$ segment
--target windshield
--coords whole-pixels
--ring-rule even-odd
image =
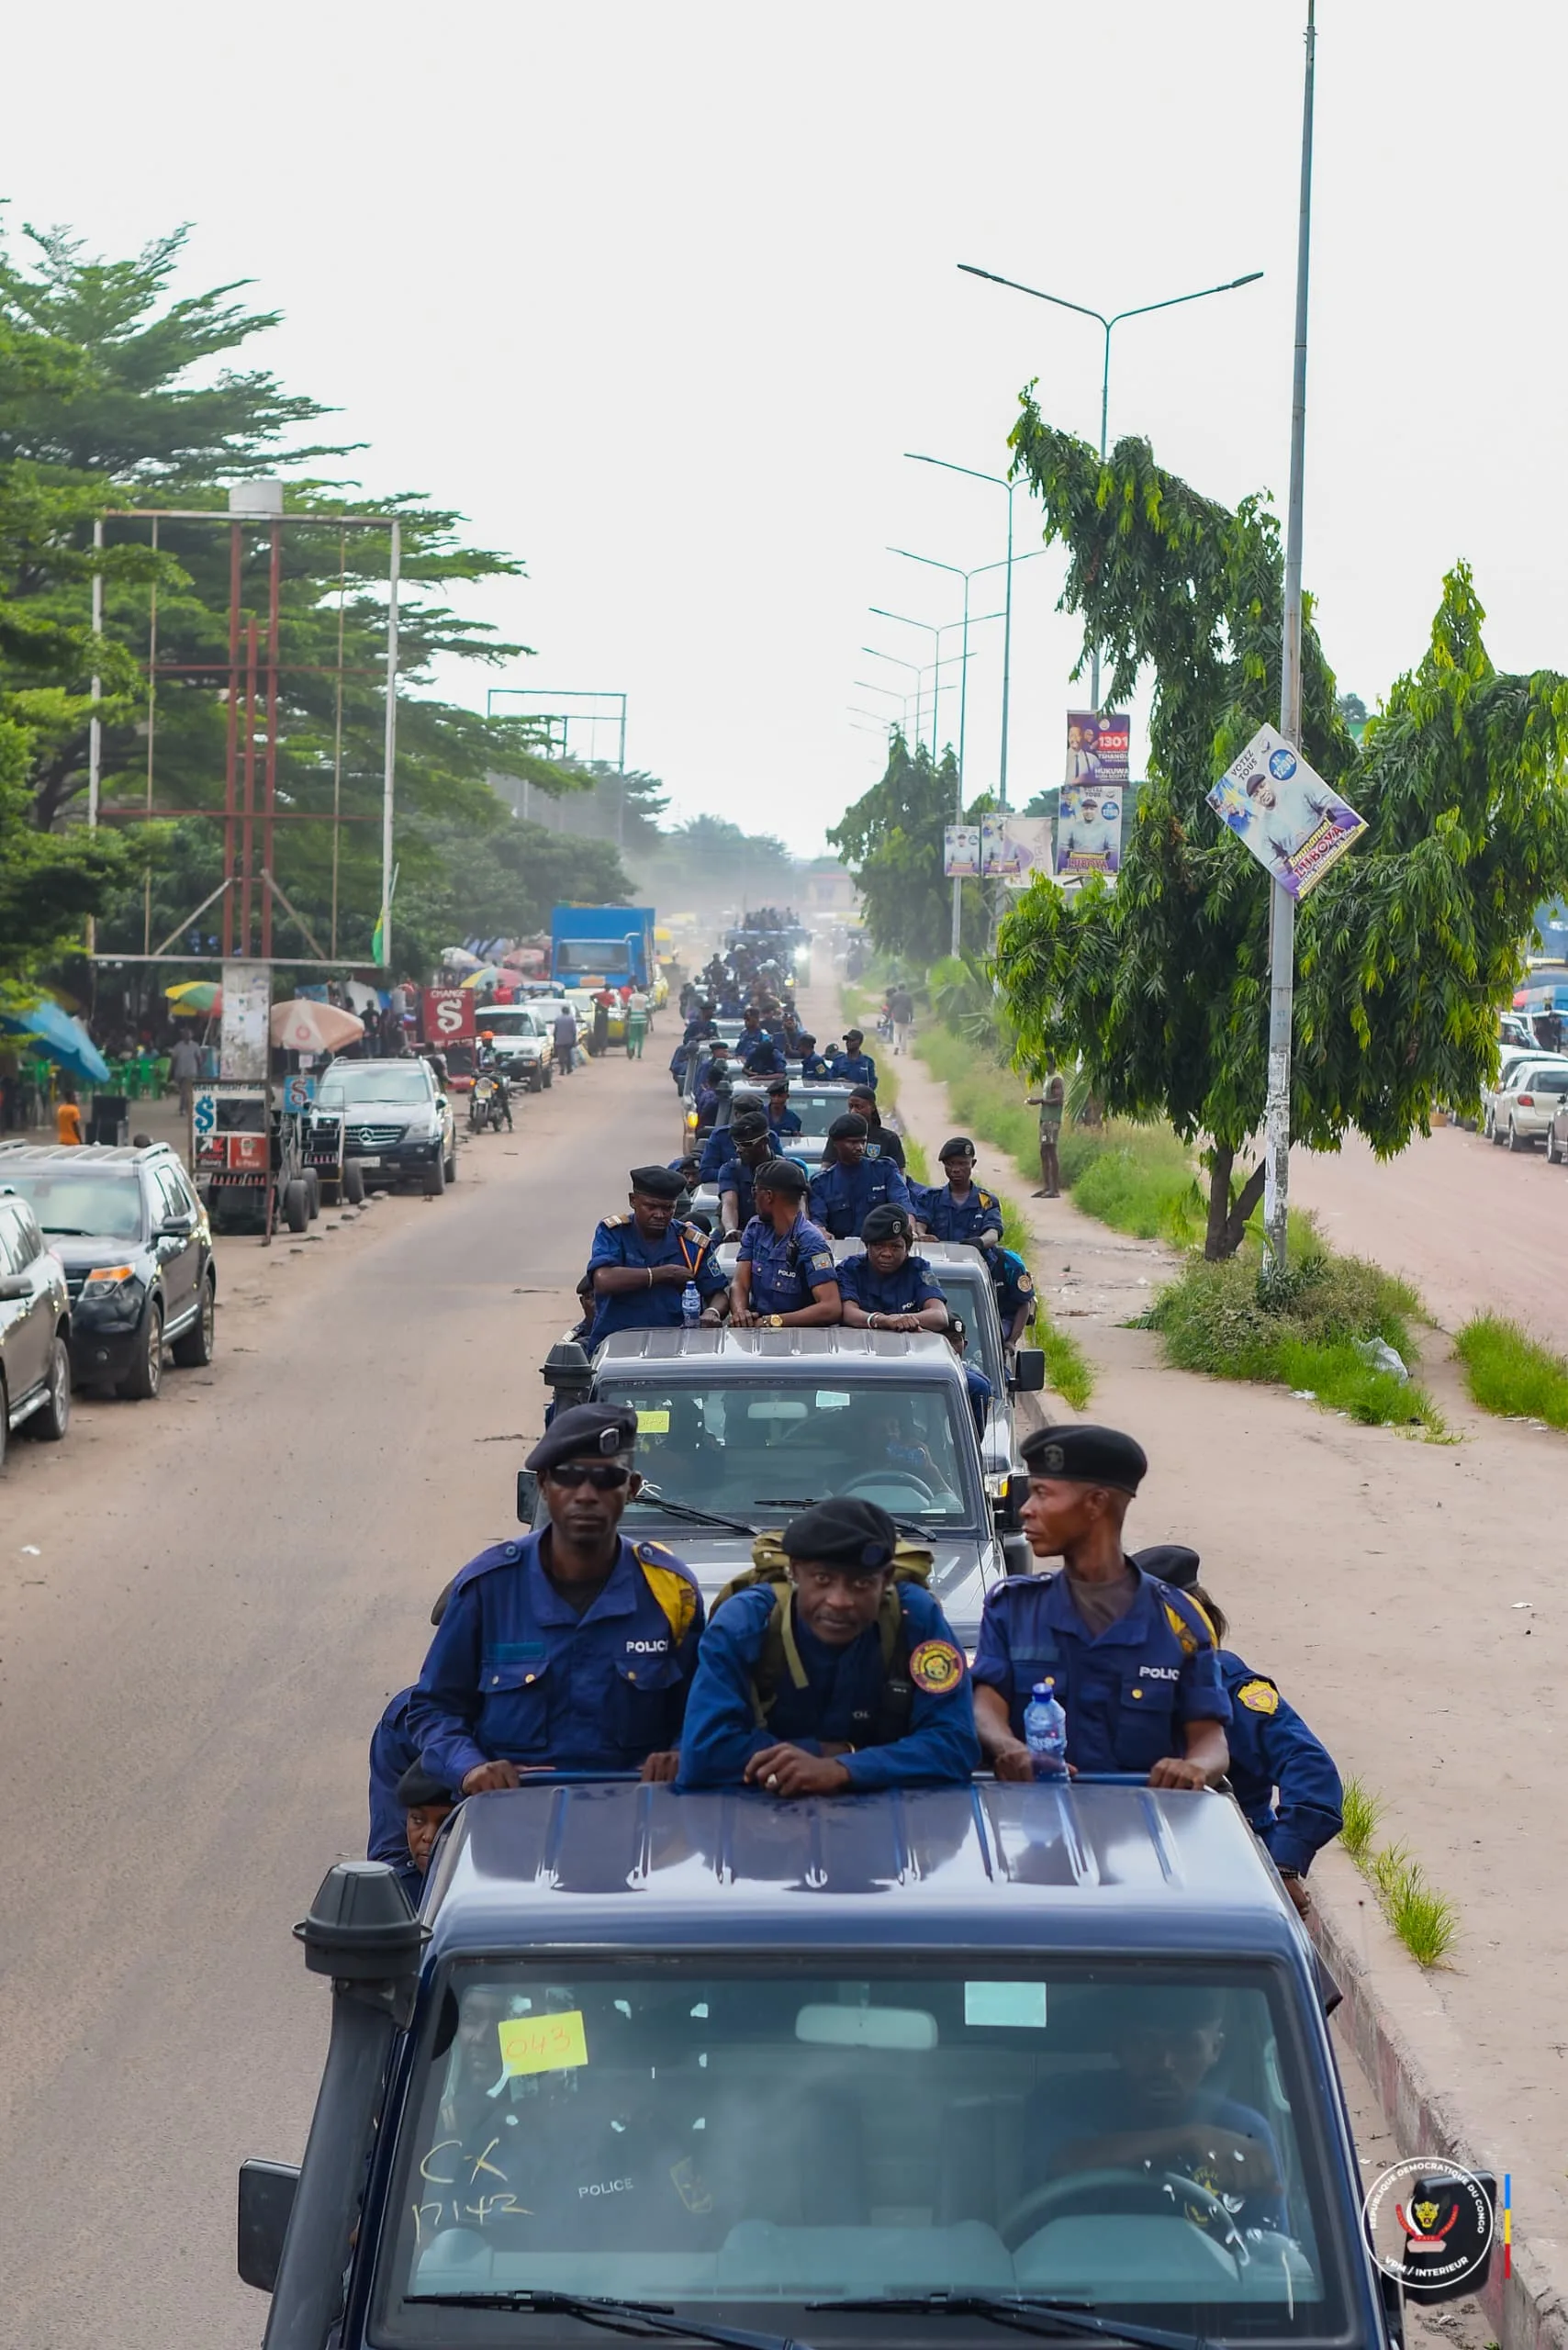
[[[357,1102],[369,1102],[407,1106],[429,1104],[431,1086],[421,1063],[407,1067],[366,1065],[362,1070],[337,1065],[318,1089],[318,1104],[323,1108],[341,1109]]]
[[[535,1035],[537,1032],[532,1013],[527,1011],[512,1011],[487,1009],[485,1015],[484,1024],[496,1038]]]
[[[135,1172],[87,1168],[80,1173],[6,1171],[5,1184],[28,1202],[45,1235],[81,1235],[124,1241],[140,1239],[144,1228],[140,1186]]]
[[[808,2310],[810,2301],[944,2291],[1054,2295],[1187,2332],[1310,2344],[1338,2333],[1344,2297],[1337,2244],[1319,2199],[1327,2162],[1302,2132],[1314,2109],[1274,1974],[1260,1966],[1124,1967],[916,1956],[904,1964],[824,1970],[820,1960],[725,1966],[695,1955],[690,1960],[457,1964],[434,2002],[417,2064],[391,2202],[398,2216],[380,2277],[377,2338],[445,2344],[451,2315],[398,2305],[401,2295],[544,2290],[652,2299],[704,2317],[790,2330],[817,2344],[887,2340],[875,2317]],[[503,2311],[464,2325],[465,2341],[534,2341],[562,2322]],[[899,2342],[996,2343],[984,2322],[905,2317]]]
[[[674,1501],[752,1521],[846,1493],[877,1503],[895,1516],[937,1528],[970,1526],[976,1517],[963,1467],[974,1446],[967,1409],[950,1386],[879,1378],[837,1386],[825,1375],[819,1380],[715,1379],[711,1382],[606,1379],[596,1389],[597,1401],[634,1407],[639,1427],[637,1463],[642,1475]],[[628,1522],[655,1518],[655,1501],[631,1504]]]

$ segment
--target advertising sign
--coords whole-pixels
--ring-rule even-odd
[[[1070,711],[1067,716],[1067,755],[1063,784],[1080,789],[1103,785],[1124,789],[1128,779],[1130,721],[1127,713]]]
[[[1271,725],[1263,725],[1208,795],[1209,802],[1265,868],[1294,898],[1303,898],[1366,828],[1364,822]]]
[[[240,961],[226,961],[222,967],[222,992],[219,1073],[224,1081],[265,1082],[269,1072],[270,967]]]
[[[1052,835],[1053,826],[1050,819],[1007,816],[1003,821],[1007,862],[1001,869],[1012,888],[1026,888],[1037,873],[1050,873],[1053,861]]]
[[[1009,820],[1002,813],[990,813],[981,818],[981,869],[987,878],[1008,878],[1017,876],[1019,867],[1017,845],[1011,839]]]
[[[441,1045],[475,1038],[475,992],[457,987],[454,988],[427,988],[422,990],[422,1031],[424,1042]]]
[[[1130,721],[1127,713],[1068,712],[1066,767],[1058,816],[1056,869],[1059,876],[1114,875],[1120,867],[1123,808],[1128,778]]]
[[[980,825],[946,825],[944,834],[944,873],[946,878],[974,878],[980,875],[981,837]]]

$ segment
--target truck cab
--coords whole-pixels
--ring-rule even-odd
[[[1368,2256],[1355,2151],[1305,1937],[1237,1807],[1226,1796],[1102,1784],[1016,1786],[978,1778],[971,1785],[784,1803],[753,1791],[692,1793],[609,1779],[471,1796],[446,1824],[416,1920],[387,1870],[340,1863],[299,1930],[309,1967],[332,1982],[332,2036],[303,2169],[250,2163],[240,2180],[241,2275],[275,2294],[268,2338],[297,2350],[533,2350],[618,2332],[773,2350],[993,2350],[1001,2331],[1165,2350],[1262,2342],[1294,2350],[1383,2350],[1397,2338],[1398,2300]]]

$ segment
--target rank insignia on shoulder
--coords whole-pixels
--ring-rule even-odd
[[[643,1541],[634,1545],[634,1553],[640,1562],[663,1566],[675,1563],[674,1554],[663,1545],[653,1541]]]
[[[1276,1687],[1267,1679],[1255,1678],[1243,1684],[1238,1693],[1238,1702],[1249,1709],[1263,1715],[1272,1715],[1277,1711],[1280,1700]]]
[[[1190,1622],[1176,1607],[1167,1602],[1165,1609],[1166,1617],[1170,1628],[1177,1638],[1185,1657],[1191,1658],[1198,1652],[1198,1637]]]
[[[623,1227],[631,1223],[632,1219],[629,1214],[622,1213],[603,1219],[605,1229],[614,1229]]]
[[[944,1640],[933,1639],[922,1642],[912,1652],[910,1660],[910,1678],[914,1686],[929,1694],[944,1694],[956,1686],[962,1680],[965,1669],[963,1656],[957,1648]]]
[[[834,1262],[831,1252],[818,1252],[808,1260],[812,1270],[818,1271],[831,1269]]]

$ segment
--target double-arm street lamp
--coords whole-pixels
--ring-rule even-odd
[[[1233,280],[1155,302],[1136,307],[1107,316],[1089,307],[1004,277],[973,264],[959,263],[960,271],[1092,319],[1102,327],[1103,335],[1103,353],[1099,454],[1103,464],[1107,453],[1108,396],[1112,330],[1126,320],[1234,290],[1261,279],[1263,271],[1252,272]],[[1097,713],[1100,697],[1100,656],[1097,643],[1092,654],[1091,703]]]
[[[921,453],[904,452],[906,458],[951,471],[1002,487],[1008,496],[1007,551],[1003,565],[987,567],[1004,567],[1006,575],[1003,617],[1004,630],[1002,709],[998,791],[999,807],[1004,813],[1007,805],[1012,614],[1012,589],[1014,561],[1014,494],[1016,485],[1009,477],[996,476]]]

